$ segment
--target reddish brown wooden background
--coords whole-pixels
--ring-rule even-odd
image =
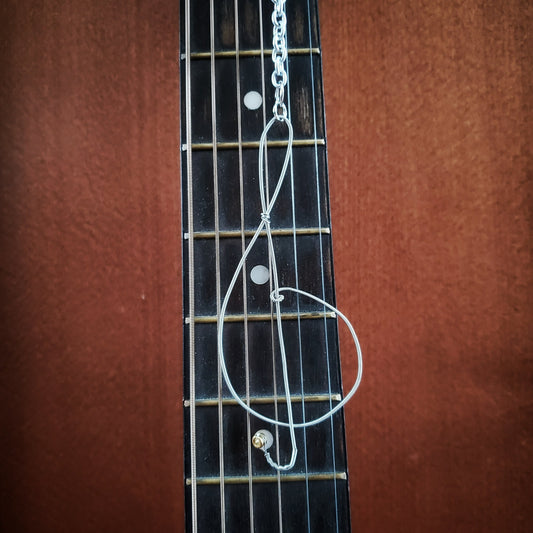
[[[366,355],[364,384],[347,413],[354,531],[363,532],[524,532],[532,530],[532,395],[531,139],[531,5],[526,1],[323,1],[321,7],[338,302],[356,323]],[[1,372],[1,493],[0,530],[10,532],[182,531],[182,492],[178,141],[178,2],[9,2],[2,3],[1,160],[2,331]]]

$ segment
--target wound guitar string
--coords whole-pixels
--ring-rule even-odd
[[[267,430],[260,430],[252,439],[254,445],[262,451],[268,464],[278,471],[286,471],[292,469],[296,462],[297,452],[295,429],[300,428],[307,428],[329,419],[337,412],[353,397],[361,382],[363,368],[362,353],[359,341],[354,329],[347,317],[336,308],[323,299],[297,287],[280,286],[274,245],[271,229],[271,212],[281,191],[289,164],[292,160],[293,128],[284,99],[288,76],[286,66],[288,54],[286,36],[287,21],[285,7],[286,0],[272,0],[274,5],[272,16],[273,30],[273,48],[272,57],[274,68],[271,79],[275,92],[275,100],[272,117],[265,127],[260,138],[258,160],[258,178],[261,207],[260,222],[238,263],[220,307],[218,319],[217,344],[220,367],[225,382],[231,395],[240,406],[250,414],[276,427],[285,427],[289,429],[291,444],[291,455],[288,463],[282,465],[272,459],[269,450],[273,443],[272,434]],[[224,334],[224,321],[229,300],[248,257],[263,230],[266,234],[273,288],[269,296],[274,306],[277,332],[287,413],[287,422],[268,417],[250,407],[248,397],[245,402],[237,393],[228,374],[223,346]],[[340,317],[350,332],[356,349],[357,371],[355,382],[346,396],[334,407],[330,404],[330,409],[324,414],[314,419],[294,422],[282,319],[281,303],[284,299],[284,292],[310,299],[333,312],[336,318]],[[272,195],[268,195],[268,176],[266,170],[268,163],[266,147],[269,132],[274,126],[286,128],[287,147],[283,164]]]

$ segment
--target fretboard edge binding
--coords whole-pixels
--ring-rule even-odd
[[[263,54],[267,56],[272,55],[272,49],[253,49],[249,50],[237,50],[218,51],[214,53],[215,59],[225,58],[246,57],[261,57]],[[315,47],[313,48],[307,48],[289,48],[287,51],[289,55],[308,55],[312,54],[316,55],[320,55],[321,53],[320,49]],[[211,59],[212,55],[210,51],[205,52],[194,52],[190,54],[190,59],[194,60],[203,59]],[[186,59],[186,54],[181,54],[181,60]]]
[[[251,477],[252,483],[277,483],[278,481],[285,482],[317,481],[340,480],[347,480],[347,476],[346,472],[333,472],[331,473],[301,474],[293,474],[283,475],[279,477],[272,475],[256,475]],[[222,479],[225,484],[246,484],[250,482],[249,476],[224,476]],[[221,481],[221,477],[197,477],[195,481],[197,485],[218,485]],[[191,479],[186,477],[186,484],[191,486]]]

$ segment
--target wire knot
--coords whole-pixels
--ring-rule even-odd
[[[267,212],[262,212],[261,215],[261,220],[267,224],[270,224],[270,214]]]
[[[276,291],[273,291],[270,296],[271,300],[275,303],[279,303],[283,301],[284,300],[284,296],[278,293],[276,295]]]

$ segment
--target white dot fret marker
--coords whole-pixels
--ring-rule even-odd
[[[244,97],[244,104],[247,108],[251,110],[255,110],[262,106],[262,96],[258,92],[254,91],[249,91]]]
[[[265,266],[261,265],[257,265],[253,267],[250,273],[250,276],[253,282],[259,285],[265,284],[269,279],[270,276],[269,271]]]

